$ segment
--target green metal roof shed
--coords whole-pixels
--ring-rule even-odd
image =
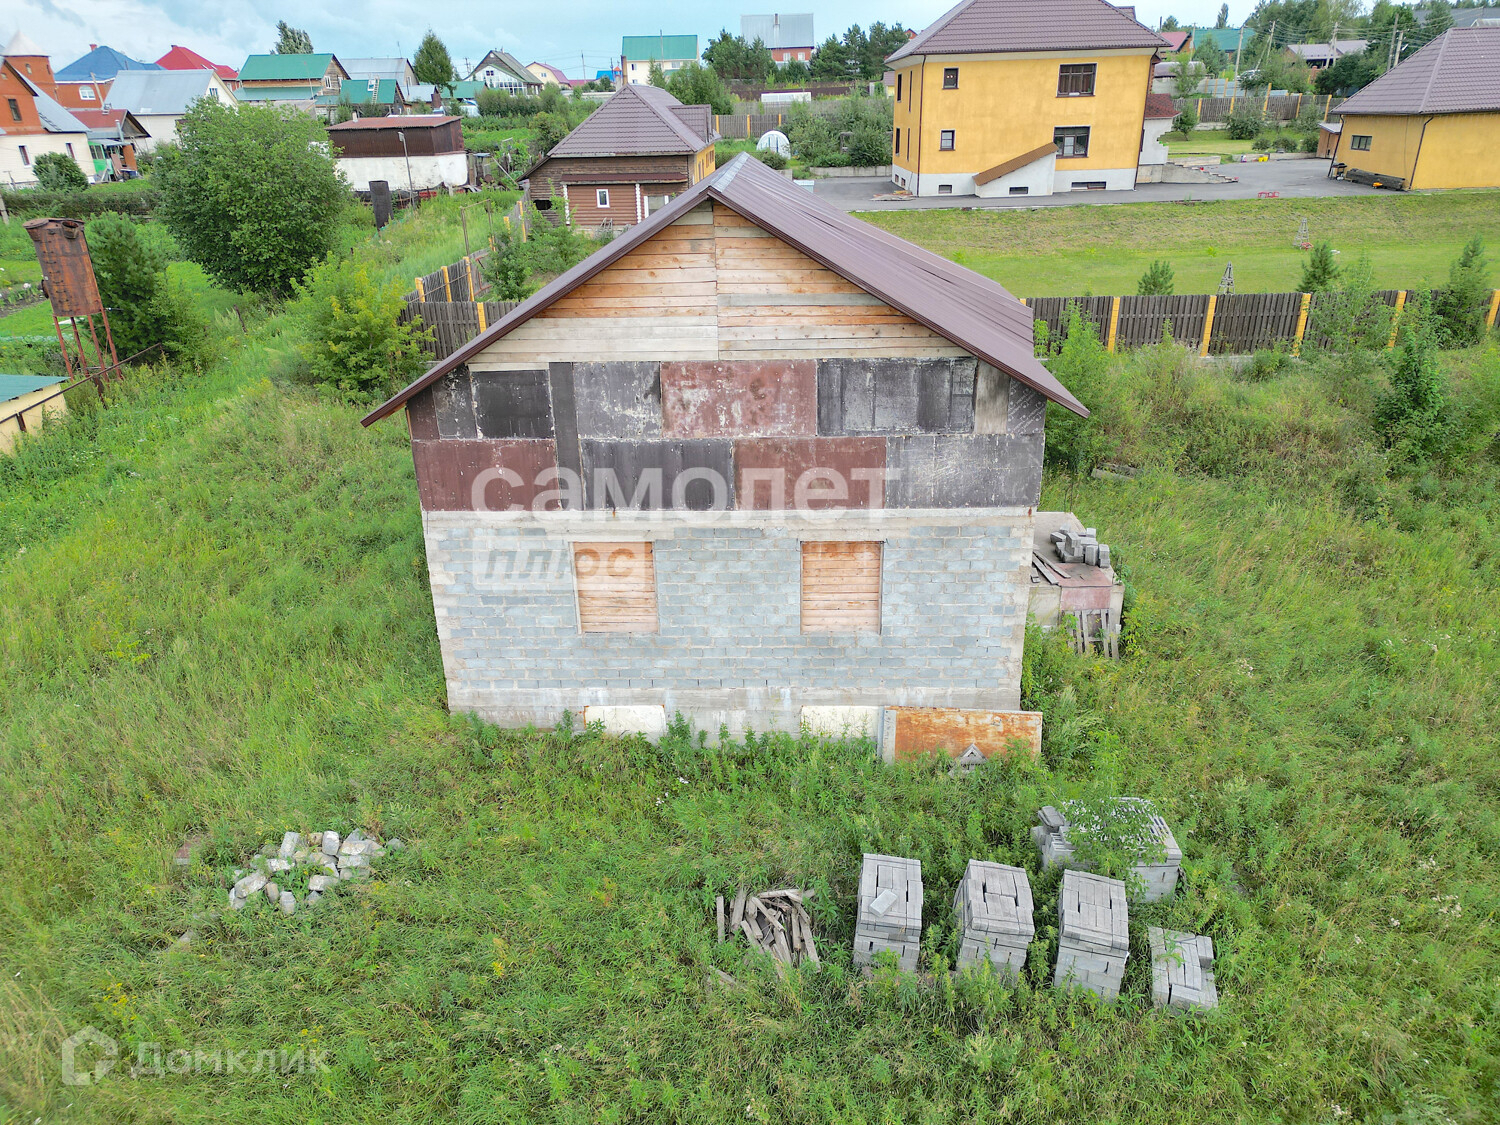
[[[622,38],[622,56],[639,61],[689,59],[695,61],[698,57],[698,37],[693,35],[626,36]]]
[[[332,53],[315,54],[255,54],[248,56],[239,73],[241,82],[264,81],[309,81],[321,79],[335,59]]]

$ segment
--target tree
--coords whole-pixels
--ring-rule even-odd
[[[689,62],[673,73],[667,83],[667,90],[685,105],[710,105],[714,114],[728,114],[734,111],[734,99],[727,86],[712,67],[703,66],[696,62]]]
[[[752,43],[747,43],[741,36],[731,36],[727,30],[721,30],[720,36],[708,45],[703,54],[704,60],[721,76],[726,79],[763,83],[769,79],[775,65],[770,49],[758,38]]]
[[[1143,296],[1166,296],[1174,293],[1174,272],[1168,261],[1163,260],[1154,260],[1138,281],[1137,294]]]
[[[530,295],[534,288],[529,282],[530,268],[520,244],[501,232],[492,240],[491,251],[486,257],[481,268],[484,279],[492,288],[500,300],[520,301]]]
[[[532,119],[532,126],[537,132],[531,143],[534,157],[538,161],[547,155],[571,130],[568,120],[565,116],[555,113],[538,113]]]
[[[1386,59],[1379,49],[1373,50],[1368,48],[1359,52],[1343,55],[1331,65],[1318,71],[1313,78],[1313,87],[1318,94],[1351,94],[1372,82],[1384,72]]]
[[[1452,263],[1447,288],[1434,295],[1435,326],[1439,344],[1448,347],[1466,347],[1480,340],[1484,334],[1488,299],[1490,295],[1489,264],[1485,255],[1482,237],[1476,234],[1465,246],[1459,258]]]
[[[1180,30],[1181,26],[1175,16],[1168,15],[1162,20],[1160,26],[1160,30],[1165,31],[1173,31]]]
[[[430,28],[423,38],[413,58],[413,71],[418,83],[449,87],[457,78],[449,52],[443,43]]]
[[[772,77],[772,81],[782,85],[793,86],[806,84],[812,77],[812,70],[805,61],[798,59],[790,59],[779,67],[777,71]]]
[[[1423,37],[1429,40],[1453,27],[1453,21],[1450,5],[1444,0],[1428,0],[1424,7],[1426,18],[1422,25]]]
[[[662,66],[658,60],[652,59],[649,64],[648,75],[648,82],[650,85],[665,89],[667,85],[666,78]]]
[[[121,361],[138,355],[146,361],[164,358],[199,360],[206,358],[207,322],[181,286],[169,282],[164,255],[139,238],[136,225],[123,215],[106,214],[88,222],[87,234],[90,254],[102,302],[108,311],[112,338]]]
[[[286,55],[291,54],[313,54],[313,46],[309,34],[304,30],[290,27],[284,20],[277,23],[278,40],[271,53]]]
[[[843,80],[850,77],[850,53],[838,36],[829,36],[815,53],[811,68],[813,78],[823,80]]]
[[[1175,96],[1180,99],[1192,98],[1197,92],[1201,79],[1200,68],[1194,61],[1192,52],[1185,50],[1173,55],[1171,60],[1177,67],[1173,83]]]
[[[326,129],[312,118],[294,111],[244,104],[231,108],[211,99],[199,99],[178,123],[179,151],[157,171],[163,197],[159,212],[182,250],[225,288],[281,296],[290,295],[294,282],[331,250],[338,214],[351,201],[348,187],[329,152]]]
[[[1447,381],[1436,356],[1436,348],[1425,300],[1419,296],[1404,309],[1401,328],[1401,351],[1391,378],[1390,390],[1379,398],[1375,412],[1376,427],[1387,445],[1400,459],[1421,463],[1443,453],[1449,443],[1453,428],[1447,393]]]
[[[43,190],[67,193],[83,191],[89,186],[88,177],[73,158],[63,153],[49,152],[36,157],[33,167],[38,183]]]
[[[398,318],[404,304],[401,283],[393,279],[382,283],[364,262],[331,256],[309,272],[305,282],[295,282],[297,300],[295,310],[305,333],[298,348],[314,380],[350,402],[368,402],[383,398],[423,369],[427,358],[422,347],[427,332],[415,323],[400,324]]]
[[[1335,252],[1328,241],[1320,241],[1314,247],[1308,260],[1304,265],[1304,269],[1298,288],[1298,292],[1309,293],[1323,292],[1332,288],[1341,273],[1335,262]]]
[[[1212,38],[1204,36],[1203,41],[1194,47],[1192,55],[1194,61],[1200,63],[1208,76],[1217,76],[1227,69],[1229,64],[1227,55]]]
[[[1229,13],[1229,7],[1227,3],[1223,3],[1220,7],[1215,24],[1215,29],[1224,29],[1228,27]]]

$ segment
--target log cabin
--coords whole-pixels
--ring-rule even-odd
[[[545,287],[363,418],[365,426],[406,411],[450,707],[505,725],[554,725],[565,710],[617,729],[657,732],[679,711],[708,732],[817,729],[898,738],[888,716],[906,707],[961,711],[957,730],[1004,732],[1008,721],[972,718],[1017,708],[1047,403],[1086,416],[1085,407],[1034,357],[1030,311],[996,283],[837,210],[747,155],[739,156]]]
[[[527,197],[541,209],[560,210],[562,222],[589,228],[631,226],[643,220],[715,169],[714,142],[718,139],[709,105],[687,106],[666,91],[650,85],[627,85],[614,94],[552,149],[528,174]]]

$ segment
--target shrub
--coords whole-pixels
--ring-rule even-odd
[[[510,301],[524,300],[535,288],[529,283],[530,267],[519,242],[504,234],[497,234],[492,240],[489,254],[482,263],[481,272],[484,279],[499,300]]]
[[[1249,363],[1241,371],[1242,377],[1251,382],[1260,382],[1270,379],[1282,371],[1289,363],[1291,359],[1290,353],[1281,341],[1269,349],[1260,349],[1254,353]]]
[[[1189,103],[1178,113],[1173,122],[1172,131],[1187,139],[1199,123],[1198,113]]]
[[[788,167],[789,163],[788,158],[779,153],[772,150],[756,150],[755,157],[771,168],[780,171]]]
[[[1140,278],[1138,282],[1137,295],[1171,295],[1174,290],[1174,271],[1166,260],[1154,260]]]
[[[88,177],[74,159],[62,153],[49,152],[38,156],[33,166],[39,187],[44,190],[66,193],[83,192],[89,185]]]
[[[1489,264],[1484,254],[1484,245],[1481,236],[1475,235],[1465,246],[1459,258],[1452,264],[1447,288],[1434,296],[1434,312],[1437,320],[1436,329],[1440,346],[1450,348],[1466,347],[1478,341],[1485,333],[1484,322],[1490,297]]]
[[[1240,108],[1236,110],[1225,119],[1225,130],[1227,138],[1233,140],[1251,140],[1266,130],[1268,124],[1258,111]]]
[[[1317,152],[1319,141],[1319,136],[1315,133],[1314,134],[1304,135],[1300,141],[1300,151],[1309,154],[1313,154]]]
[[[226,288],[280,296],[292,293],[296,281],[332,249],[338,215],[350,199],[349,189],[329,152],[325,127],[301,113],[248,104],[231,108],[213,100],[199,99],[178,124],[181,152],[159,169],[163,191],[162,216],[186,255]]]
[[[1301,291],[1319,293],[1310,312],[1307,339],[1320,343],[1339,355],[1384,349],[1389,341],[1393,310],[1379,295],[1373,282],[1373,267],[1367,255],[1363,254],[1346,270],[1332,270],[1337,283],[1331,281],[1321,290],[1305,289]],[[1303,282],[1309,282],[1308,271],[1321,272],[1327,264],[1318,261],[1318,249],[1314,248],[1314,259],[1305,266]]]
[[[1408,305],[1402,321],[1400,353],[1391,376],[1390,390],[1379,398],[1375,413],[1376,426],[1386,445],[1398,459],[1422,464],[1444,453],[1453,433],[1452,420],[1447,397],[1447,381],[1438,361],[1435,336],[1426,299],[1419,297]]]
[[[1333,288],[1341,272],[1335,262],[1335,252],[1328,241],[1320,241],[1314,246],[1309,258],[1305,264],[1298,288],[1298,292],[1313,293],[1321,292]]]
[[[83,193],[65,193],[28,189],[6,189],[0,191],[6,208],[12,216],[49,216],[87,219],[94,216],[113,213],[149,217],[161,203],[161,192],[149,189],[129,192],[94,190]]]
[[[429,334],[413,324],[397,323],[405,301],[397,281],[379,282],[365,262],[330,257],[308,272],[305,281],[293,282],[297,298],[295,309],[304,333],[299,349],[313,380],[351,402],[368,402],[386,395],[420,372],[427,361],[422,346]]]
[[[799,103],[792,106],[786,118],[785,131],[791,143],[794,156],[799,162],[817,166],[872,166],[890,164],[893,111],[889,98],[842,98],[834,113],[827,115],[814,113],[807,105]]]
[[[135,226],[130,220],[117,215],[108,215],[90,222],[87,228],[87,240],[101,298],[109,314],[111,331],[119,358],[124,359],[161,343],[165,336],[164,326],[158,321],[155,299],[164,279],[165,262],[159,252],[139,240]]]
[[[1065,321],[1065,337],[1048,366],[1053,373],[1089,410],[1095,410],[1104,399],[1105,381],[1111,365],[1111,357],[1100,340],[1094,324],[1083,315],[1076,304],[1069,304]],[[1048,465],[1076,472],[1088,472],[1103,458],[1106,447],[1099,416],[1096,412],[1083,419],[1053,402],[1047,405],[1047,442],[1044,456]]]
[[[538,113],[532,120],[532,125],[537,131],[537,136],[532,140],[531,145],[535,159],[539,161],[549,153],[571,130],[568,120],[564,115],[556,113]]]
[[[1266,134],[1259,134],[1251,141],[1251,147],[1253,151],[1268,152],[1272,149],[1274,143],[1272,137]]]

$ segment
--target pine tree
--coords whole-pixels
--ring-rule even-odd
[[[1434,309],[1438,323],[1437,329],[1440,342],[1445,347],[1464,347],[1476,342],[1483,336],[1487,300],[1490,294],[1489,265],[1481,236],[1475,235],[1465,246],[1459,258],[1452,264],[1447,288],[1435,296]]]
[[[313,54],[313,46],[309,34],[304,30],[291,27],[283,20],[277,23],[278,41],[272,52],[276,54]]]
[[[429,29],[422,40],[413,58],[413,71],[418,83],[440,86],[449,86],[455,81],[456,75],[450,55],[444,43]]]
[[[1435,341],[1426,300],[1420,296],[1407,305],[1403,315],[1401,352],[1391,378],[1391,389],[1378,401],[1375,413],[1376,425],[1387,445],[1401,458],[1420,463],[1441,455],[1448,446],[1453,430],[1447,394],[1447,381],[1438,361]]]
[[[1335,253],[1330,243],[1326,241],[1320,241],[1314,246],[1309,259],[1305,264],[1298,291],[1305,293],[1323,292],[1332,288],[1340,275],[1340,269],[1335,263]]]
[[[1172,295],[1174,288],[1174,271],[1167,260],[1154,260],[1138,281],[1137,294],[1144,296],[1159,296]]]
[[[101,298],[107,310],[113,339],[120,360],[132,356],[160,342],[165,328],[159,321],[156,299],[163,282],[165,263],[153,249],[140,241],[134,224],[122,215],[106,214],[88,223],[87,236],[90,254]]]
[[[1229,13],[1229,7],[1227,3],[1223,3],[1220,7],[1215,26],[1216,29],[1224,29],[1228,27]]]

